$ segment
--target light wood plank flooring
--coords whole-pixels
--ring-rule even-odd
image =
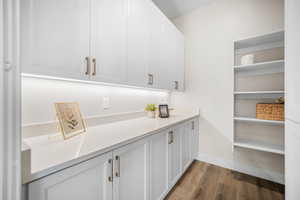
[[[227,169],[199,161],[193,163],[184,175],[169,194],[165,200],[284,200],[284,187],[283,185],[264,180],[259,178],[243,174]]]

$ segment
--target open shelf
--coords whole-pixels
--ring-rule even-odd
[[[257,51],[274,48],[280,47],[284,47],[284,31],[280,31],[268,34],[267,34],[249,38],[244,39],[240,40],[234,42],[235,48],[236,53],[244,53]]]
[[[247,94],[245,95],[260,94],[284,94],[284,91],[278,90],[280,91],[255,91],[239,92],[234,92],[235,95],[243,95]]]
[[[253,118],[247,117],[234,117],[234,120],[237,121],[244,122],[259,123],[269,124],[278,125],[283,125],[286,123],[283,121],[269,120],[265,120]]]
[[[280,91],[282,90],[278,91],[256,91],[238,92],[239,91],[234,92],[234,95],[239,98],[244,99],[277,99],[284,96],[284,91]]]
[[[284,64],[285,64],[284,60],[278,60],[274,61],[266,62],[252,64],[248,65],[243,65],[235,66],[234,68],[235,72],[244,73],[242,74],[249,75],[260,75],[265,74],[280,73],[284,72]]]
[[[234,142],[234,146],[237,147],[250,149],[260,151],[272,153],[278,154],[280,155],[284,155],[284,147],[281,145],[268,144],[260,142],[249,141],[245,140],[241,140]]]

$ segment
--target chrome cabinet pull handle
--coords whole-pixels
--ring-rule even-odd
[[[96,74],[96,67],[97,69],[96,62],[96,58],[94,58],[92,59],[93,65],[93,71],[92,75],[95,76]]]
[[[153,75],[154,74],[148,74],[148,85],[153,85],[154,80]]]
[[[174,81],[175,83],[175,90],[178,90],[179,88],[179,82],[178,81]]]
[[[120,157],[118,156],[116,156],[115,159],[117,163],[117,165],[115,175],[116,177],[120,177]]]
[[[89,75],[90,75],[90,59],[91,58],[87,57],[84,59],[86,60],[87,68],[86,73],[84,74]]]
[[[174,142],[174,138],[173,131],[170,131],[169,134],[169,142],[167,143],[172,144]]]
[[[113,160],[111,159],[110,158],[108,162],[110,166],[110,176],[108,177],[108,181],[111,182],[113,182]]]
[[[193,120],[192,122],[192,130],[196,129],[195,128],[195,124]]]
[[[172,144],[172,131],[170,131],[168,135],[168,144]]]

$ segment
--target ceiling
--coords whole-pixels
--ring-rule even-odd
[[[170,18],[178,17],[179,16],[189,12],[195,9],[204,4],[208,3],[213,0],[153,0],[154,3]]]

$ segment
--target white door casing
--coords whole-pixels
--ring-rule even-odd
[[[0,123],[1,127],[0,131],[1,137],[0,139],[1,143],[0,145],[1,157],[0,167],[1,171],[1,181],[0,183],[2,186],[0,191],[1,195],[1,199],[10,200],[19,200],[21,196],[21,160],[20,162],[21,154],[21,119],[20,94],[21,96],[20,87],[19,53],[19,0],[0,0],[0,6],[1,14],[0,21],[1,42],[0,71],[0,90],[1,94],[0,99],[0,106],[1,112]]]

